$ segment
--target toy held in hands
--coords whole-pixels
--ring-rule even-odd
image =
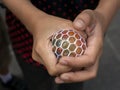
[[[82,37],[77,31],[73,30],[61,30],[55,33],[54,34],[52,37],[51,42],[52,40],[52,50],[57,58],[58,59],[63,56],[67,56],[78,57],[83,54],[86,48],[86,43],[85,38]]]

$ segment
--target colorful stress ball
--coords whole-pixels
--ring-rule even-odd
[[[51,42],[52,40],[52,49],[54,53],[57,58],[58,59],[63,56],[67,56],[78,57],[83,54],[86,48],[86,43],[85,38],[82,37],[77,31],[73,30],[61,30],[57,32],[52,36]]]

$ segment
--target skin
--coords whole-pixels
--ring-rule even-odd
[[[34,43],[33,46],[33,51],[32,56],[34,60],[43,64],[47,69],[50,75],[55,76],[56,76],[55,81],[57,83],[64,83],[79,82],[91,79],[92,78],[96,77],[99,63],[99,61],[102,51],[104,36],[107,30],[107,28],[111,20],[117,11],[120,5],[120,0],[100,0],[98,7],[94,10],[85,10],[77,16],[73,22],[69,20],[49,15],[33,6],[29,0],[3,0],[4,4],[17,16],[26,27],[28,30],[33,36]],[[75,29],[79,31],[81,33],[82,31],[84,36],[86,32],[88,38],[87,39],[87,48],[83,56],[72,58],[74,57],[62,57],[58,63],[51,49],[51,47],[50,38],[52,34],[61,29]],[[81,68],[84,67],[82,71]]]
[[[102,51],[104,36],[107,30],[107,28],[111,20],[119,8],[120,6],[120,1],[118,0],[100,0],[98,7],[94,10],[85,10],[77,16],[73,23],[75,28],[78,30],[85,30],[88,36],[87,43],[88,46],[84,54],[80,57],[71,58],[69,57],[63,57],[61,61],[60,62],[61,64],[69,66],[76,69],[81,69],[79,68],[84,67],[84,70],[78,70],[73,72],[69,72],[61,74],[59,77],[57,77],[55,81],[58,83],[67,83],[76,82],[85,81],[96,77],[99,63],[99,61]],[[82,25],[78,25],[78,22],[80,24]],[[115,8],[112,7],[114,6]]]

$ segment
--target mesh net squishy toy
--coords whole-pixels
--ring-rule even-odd
[[[53,34],[51,41],[52,41],[52,50],[57,58],[58,59],[63,56],[67,56],[78,57],[83,54],[84,54],[84,53],[86,49],[86,42],[85,38],[82,37],[77,31],[73,30],[61,30]]]

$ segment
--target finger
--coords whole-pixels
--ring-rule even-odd
[[[64,57],[60,59],[59,63],[64,65],[69,66],[73,68],[77,68],[86,67],[92,66],[96,61],[97,54],[98,56],[100,51],[101,51],[99,47],[98,49],[96,44],[96,46],[94,45],[95,46],[88,47],[85,52],[84,54],[79,57]]]
[[[78,82],[82,82],[96,77],[97,73],[98,65],[98,60],[95,65],[92,67],[82,71],[70,72],[62,74],[58,77],[55,78],[55,82],[60,84],[61,83],[67,83]]]
[[[88,37],[87,42],[87,47],[84,53],[84,54],[79,57],[62,57],[59,62],[62,64],[70,66],[74,68],[81,67],[87,67],[93,65],[96,61],[97,56],[99,55],[102,49],[103,45],[103,40],[102,35],[100,35],[98,31],[100,31],[100,28],[97,28],[96,26],[95,30],[96,30],[94,34],[92,36]]]
[[[91,10],[84,10],[83,12],[79,14],[73,22],[74,27],[78,30],[85,30],[88,26],[90,29],[90,30],[94,28],[96,23],[94,12]]]
[[[32,54],[32,59],[37,62],[44,65],[44,62],[40,55],[33,49]]]
[[[53,52],[52,53],[52,48],[51,44],[46,45],[44,44],[40,44],[45,46],[44,47],[44,48],[39,49],[41,50],[40,54],[44,61],[44,65],[45,65],[50,75],[55,76],[64,72],[70,71],[72,69],[70,67],[63,65],[59,64]],[[45,53],[45,51],[46,51],[46,52]],[[42,53],[41,54],[41,52],[42,52]],[[46,58],[46,56],[47,56],[47,57]]]

